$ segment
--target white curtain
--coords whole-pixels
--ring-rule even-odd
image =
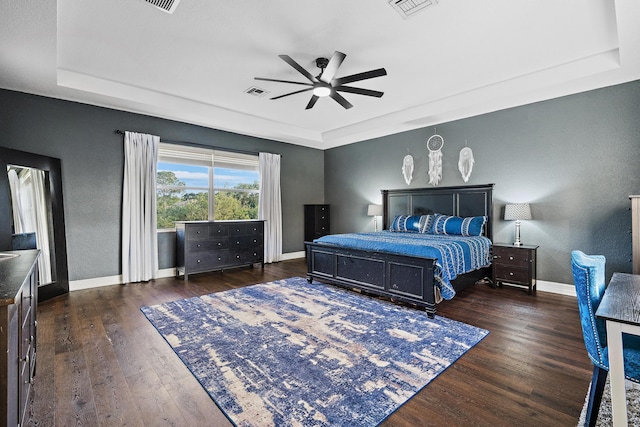
[[[259,167],[260,183],[259,210],[258,215],[260,219],[265,221],[264,261],[267,263],[277,262],[281,260],[282,252],[282,214],[281,201],[280,178],[280,155],[268,153],[259,153]]]
[[[24,233],[25,228],[24,225],[25,221],[20,198],[21,191],[20,180],[15,169],[8,169],[8,176],[10,187],[11,196],[14,231],[17,234]]]
[[[124,163],[123,202],[122,229],[122,271],[124,283],[147,281],[157,277],[158,267],[158,253],[156,223],[156,191],[157,157],[159,137],[151,135],[129,132],[125,132],[124,141],[124,150],[125,154]]]
[[[52,282],[51,265],[51,259],[49,235],[49,225],[47,195],[45,184],[45,172],[38,169],[31,169],[30,171],[32,184],[33,208],[35,223],[35,227],[37,248],[41,250],[41,254],[38,265],[40,284],[48,284]]]

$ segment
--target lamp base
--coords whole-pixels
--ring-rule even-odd
[[[513,244],[513,246],[522,246],[523,244],[520,239],[520,220],[516,220],[515,223],[515,240]]]

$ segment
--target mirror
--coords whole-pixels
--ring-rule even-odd
[[[68,275],[61,173],[61,164],[59,159],[0,147],[0,202],[0,250],[10,250],[32,240],[34,232],[41,252],[39,266],[40,283],[38,288],[39,300],[43,300],[68,292]]]
[[[51,221],[51,205],[48,192],[49,184],[48,173],[39,169],[15,165],[7,165],[7,171],[11,197],[13,234],[12,239],[12,250],[33,249],[40,249],[41,253],[38,264],[39,276],[39,286],[48,285],[55,282],[55,271],[52,267],[55,256],[55,248],[49,243],[53,241],[53,229]]]

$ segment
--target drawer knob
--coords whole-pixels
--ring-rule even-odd
[[[198,259],[197,262],[198,263],[200,263],[202,261]]]
[[[198,234],[201,234],[201,232],[199,231],[195,232]]]
[[[202,246],[199,244],[197,244],[197,247],[199,248]]]
[[[514,259],[512,255],[511,257],[510,255],[509,260],[513,260]]]
[[[512,276],[514,275],[513,272],[510,272],[509,275]]]
[[[236,258],[239,259],[240,259],[240,255],[236,255]]]
[[[217,246],[221,246],[221,242],[219,242],[218,241]]]

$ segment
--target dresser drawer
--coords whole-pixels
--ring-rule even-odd
[[[187,252],[190,254],[201,251],[207,251],[223,249],[227,249],[228,245],[228,238],[215,238],[213,239],[198,239],[192,240],[187,242]]]
[[[531,260],[529,251],[505,247],[493,247],[493,259],[495,264],[507,264],[511,266],[518,266],[527,267]]]
[[[213,252],[205,252],[194,254],[187,259],[187,266],[188,270],[193,272],[198,271],[204,271],[222,266],[228,264],[228,251],[224,250]]]
[[[261,221],[260,223],[235,224],[231,227],[232,235],[260,235],[264,234],[264,225]]]
[[[494,268],[495,270],[495,278],[496,280],[509,282],[527,284],[530,280],[529,272],[528,268],[523,268],[507,266],[504,266],[496,264]]]
[[[229,248],[250,248],[264,244],[263,243],[263,235],[245,235],[243,236],[236,236],[229,238]]]
[[[252,263],[261,262],[263,258],[263,254],[264,250],[262,246],[248,249],[231,250],[230,255],[229,262],[239,264],[248,263]]]
[[[219,224],[205,223],[203,224],[190,224],[186,229],[186,239],[190,240],[209,239],[219,237],[226,237],[228,234],[228,229],[229,227],[225,224]]]

